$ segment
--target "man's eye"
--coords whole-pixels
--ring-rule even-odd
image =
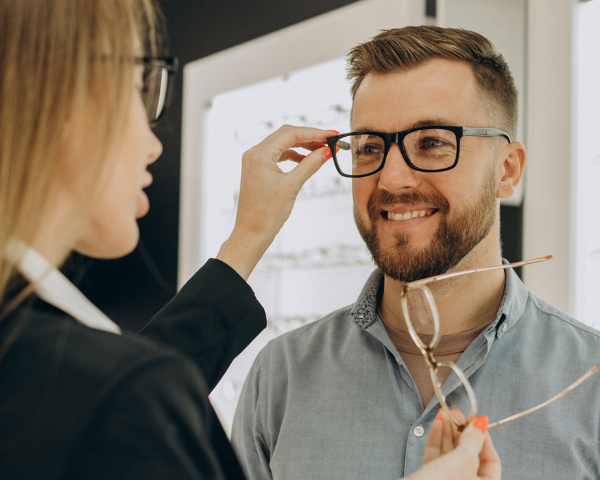
[[[370,155],[374,155],[379,154],[380,150],[377,146],[365,145],[356,149],[356,155],[362,156],[363,155],[367,156]]]
[[[437,138],[433,138],[429,138],[423,139],[421,143],[421,148],[427,149],[431,149],[441,147],[446,145],[446,143],[441,139]]]

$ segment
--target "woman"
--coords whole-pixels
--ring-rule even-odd
[[[136,219],[146,214],[150,206],[143,190],[153,180],[146,167],[161,155],[162,146],[149,127],[160,115],[164,100],[165,62],[159,60],[159,17],[151,0],[0,0],[0,252],[0,470],[3,478],[124,478],[243,478],[241,468],[206,397],[232,360],[265,326],[265,314],[245,280],[288,217],[300,187],[331,155],[314,142],[324,142],[330,132],[285,126],[245,154],[238,215],[235,228],[216,259],[209,261],[150,323],[139,338],[121,334],[119,329],[55,269],[72,250],[97,258],[114,258],[130,253],[139,239]],[[413,478],[499,478],[498,461],[488,436],[470,426],[459,440],[447,421],[434,421],[425,459],[429,464]],[[290,174],[282,174],[276,163],[287,158],[300,163]],[[289,149],[296,146],[313,151],[306,158]]]

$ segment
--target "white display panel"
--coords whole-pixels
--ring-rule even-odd
[[[210,397],[225,426],[229,428],[243,383],[254,357],[266,342],[280,334],[311,322],[336,309],[355,301],[366,279],[374,267],[369,253],[355,227],[352,212],[351,180],[340,176],[330,161],[305,184],[297,199],[291,216],[250,277],[249,282],[267,313],[268,329],[234,363]],[[258,143],[283,123],[344,131],[349,131],[351,100],[349,91],[350,85],[345,76],[345,62],[342,57],[282,76],[215,96],[205,109],[204,126],[203,157],[217,160],[206,163],[203,173],[208,194],[206,213],[200,226],[202,232],[211,232],[206,247],[207,252],[216,252],[229,235],[235,222],[241,172],[241,158],[244,152]],[[294,162],[283,162],[280,166],[286,172],[295,166]]]
[[[342,131],[348,129],[350,103],[349,84],[346,80],[343,58],[352,47],[371,38],[383,29],[423,23],[423,0],[363,0],[187,65],[184,70],[184,91],[178,281],[180,287],[209,257],[214,257],[233,227],[242,153],[284,123],[313,126]],[[271,338],[316,319],[355,300],[373,266],[353,223],[350,180],[339,176],[330,161],[307,183],[298,198],[290,219],[248,281],[267,312],[268,327],[233,363],[211,395],[211,400],[228,434],[240,391],[248,371],[258,352]]]
[[[493,43],[496,50],[502,54],[508,64],[519,95],[519,112],[517,136],[513,141],[519,141],[527,145],[525,124],[526,86],[526,0],[444,0],[438,4],[443,5],[440,26],[472,30],[484,36]],[[522,181],[511,198],[501,200],[502,204],[508,206],[521,206],[524,196],[524,181]]]
[[[597,50],[600,43],[600,31],[597,26],[600,21],[600,2],[594,1],[578,5],[577,24],[575,31],[575,126],[573,135],[575,147],[573,170],[574,183],[573,188],[574,240],[573,245],[574,317],[596,328],[600,328],[600,216],[600,212],[597,207],[600,203],[600,141],[600,115],[600,55]]]

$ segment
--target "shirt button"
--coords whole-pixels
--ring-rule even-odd
[[[413,432],[416,437],[421,437],[423,436],[425,432],[423,427],[419,425],[414,428]]]

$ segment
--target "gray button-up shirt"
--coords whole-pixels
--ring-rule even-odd
[[[305,480],[309,479],[392,480],[411,474],[420,468],[427,434],[440,405],[435,396],[424,409],[415,383],[389,337],[377,313],[377,293],[383,278],[378,270],[368,280],[356,303],[336,311],[318,321],[272,340],[259,354],[245,383],[233,425],[233,443],[250,480],[267,479]],[[600,361],[600,333],[576,321],[529,292],[512,270],[507,270],[503,299],[496,318],[470,345],[457,362],[473,385],[479,404],[479,414],[486,414],[492,422],[525,410],[554,396]],[[600,479],[599,448],[600,428],[600,376],[599,372],[564,398],[540,411],[490,432],[503,463],[503,479]],[[451,374],[442,389],[454,404],[468,401],[455,374]]]

